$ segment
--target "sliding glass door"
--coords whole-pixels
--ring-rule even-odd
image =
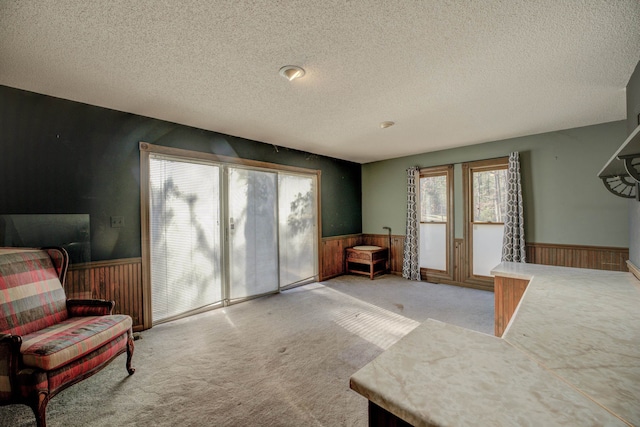
[[[317,226],[316,189],[315,176],[281,173],[278,178],[279,241],[280,275],[280,286],[285,287],[313,280],[317,273]]]
[[[229,168],[228,177],[229,243],[230,275],[230,299],[233,300],[278,291],[278,258],[277,195],[277,173],[235,168]]]
[[[212,305],[222,301],[222,281],[220,225],[220,167],[181,161],[175,159],[151,158],[149,166],[150,174],[150,238],[151,272],[153,280],[152,305],[154,322],[164,320]]]
[[[146,282],[152,299],[144,305],[150,308],[152,324],[169,320],[206,309],[277,291],[282,288],[296,285],[317,279],[318,261],[317,175],[298,173],[260,167],[242,166],[169,155],[150,153],[142,157],[142,170],[148,177],[148,187],[143,188],[146,198],[148,224],[142,224],[148,239],[143,238],[143,253],[148,254],[149,264]]]

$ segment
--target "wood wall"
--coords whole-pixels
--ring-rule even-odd
[[[127,259],[104,261],[71,265],[67,274],[65,289],[68,298],[93,298],[111,300],[115,301],[114,313],[131,315],[133,322],[134,330],[143,330],[143,324],[141,258],[131,258]]]
[[[528,285],[529,280],[511,278],[495,276],[495,317],[494,330],[495,336],[501,337],[503,334],[521,299]]]
[[[322,239],[322,261],[320,275],[320,280],[324,280],[344,274],[345,270],[345,250],[346,248],[362,244],[362,239],[360,234],[355,235],[350,235],[330,237]]]
[[[68,272],[65,289],[69,298],[98,298],[116,301],[115,312],[129,315],[133,318],[134,330],[143,330],[143,316],[141,258],[124,259],[71,265]],[[531,243],[527,245],[528,263],[621,271],[627,271],[628,248],[621,248]],[[344,249],[358,245],[374,245],[389,248],[389,236],[384,234],[355,234],[351,235],[323,238],[321,244],[322,252],[320,278],[324,280],[341,275],[345,273]],[[465,259],[464,240],[455,238],[454,249],[454,265],[453,280],[447,281],[423,275],[423,279],[440,283],[448,283],[466,286],[487,288],[477,283],[469,282],[467,263]],[[392,235],[390,269],[392,274],[402,275],[402,258],[404,242],[404,235]]]
[[[529,243],[526,248],[527,252],[527,263],[618,271],[629,271],[626,262],[629,257],[628,248],[604,247],[577,245],[568,245],[537,243]],[[345,273],[344,254],[346,248],[358,245],[374,245],[384,247],[389,247],[389,240],[388,235],[380,234],[355,234],[357,235],[337,236],[322,239],[322,259],[321,280],[325,280]],[[454,239],[454,262],[452,279],[445,279],[422,268],[421,275],[423,280],[439,283],[447,283],[489,290],[493,289],[493,280],[471,277],[466,256],[465,243],[464,239]],[[391,273],[402,275],[402,262],[404,239],[404,235],[391,235]]]
[[[616,271],[628,271],[626,262],[629,258],[629,249],[612,247],[584,246],[536,243],[532,243],[526,245],[527,259],[527,263],[560,266],[596,269]]]

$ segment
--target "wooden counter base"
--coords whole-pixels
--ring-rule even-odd
[[[495,308],[495,325],[494,323],[495,334],[498,338],[502,336],[522,297],[530,280],[503,277],[495,275],[494,280]]]
[[[369,427],[411,427],[411,424],[410,424],[381,407],[370,401],[369,400],[368,411]]]

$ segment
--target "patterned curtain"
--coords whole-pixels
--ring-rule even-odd
[[[526,256],[524,230],[523,197],[522,197],[520,167],[519,156],[519,152],[511,152],[509,159],[509,164],[507,174],[507,210],[504,222],[504,235],[503,242],[502,261],[520,262],[526,263]]]
[[[418,251],[418,211],[416,183],[416,176],[419,170],[419,167],[411,167],[407,169],[407,212],[406,235],[404,244],[403,267],[403,277],[410,280],[420,281],[420,273]]]

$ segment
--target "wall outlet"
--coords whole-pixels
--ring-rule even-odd
[[[111,216],[110,219],[111,228],[120,228],[124,227],[124,217],[122,216]]]

